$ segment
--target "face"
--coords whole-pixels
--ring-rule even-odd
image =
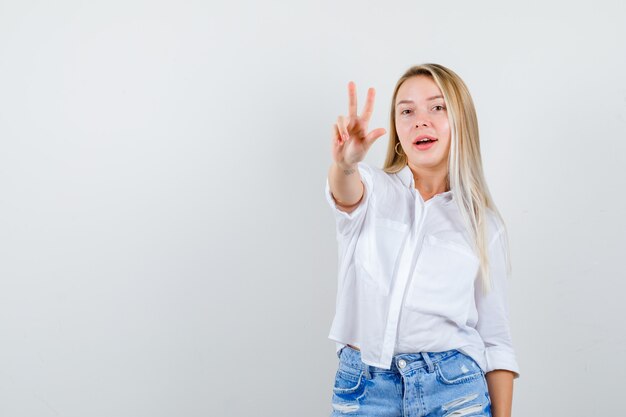
[[[403,149],[408,158],[409,165],[413,167],[447,171],[448,165],[448,156],[450,145],[450,130],[446,105],[440,90],[433,80],[426,76],[414,76],[403,82],[398,91],[395,102],[395,118],[396,130]],[[421,144],[417,141],[423,134],[435,140]]]

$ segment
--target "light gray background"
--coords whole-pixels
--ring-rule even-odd
[[[307,416],[328,416],[337,357],[327,336],[334,311],[337,266],[334,218],[322,194],[330,158],[330,130],[338,115],[347,113],[347,82],[356,81],[361,110],[367,86],[378,88],[372,127],[387,127],[392,88],[403,71],[415,63],[436,62],[450,67],[467,82],[477,107],[485,172],[495,199],[509,225],[512,246],[511,325],[522,376],[515,383],[514,416],[560,416],[614,415],[624,410],[620,387],[626,370],[624,323],[624,278],[626,110],[626,6],[622,1],[566,2],[428,2],[332,1],[190,2],[125,0],[88,2],[0,1],[0,415],[4,417]],[[366,161],[381,167],[387,142],[386,134],[373,148]]]

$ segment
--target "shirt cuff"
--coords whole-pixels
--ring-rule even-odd
[[[487,364],[485,373],[499,369],[510,371],[514,373],[514,379],[519,378],[519,367],[515,357],[514,353],[507,349],[503,349],[502,347],[494,346],[486,348],[486,358]]]

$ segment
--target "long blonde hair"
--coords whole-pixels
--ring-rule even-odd
[[[387,173],[396,173],[403,169],[408,163],[405,152],[396,153],[396,147],[399,141],[395,123],[395,101],[400,86],[408,79],[415,76],[425,76],[431,78],[441,90],[446,105],[451,134],[451,139],[448,163],[448,183],[461,214],[465,226],[473,240],[474,248],[480,262],[480,274],[482,278],[483,293],[487,294],[491,284],[488,254],[487,229],[487,214],[489,209],[495,215],[503,236],[507,275],[510,275],[511,267],[508,234],[505,223],[491,196],[484,177],[480,149],[478,123],[474,104],[467,86],[455,72],[439,64],[427,63],[409,68],[400,78],[396,84],[392,98],[388,147],[383,169]]]

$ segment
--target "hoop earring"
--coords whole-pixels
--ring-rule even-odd
[[[400,143],[399,141],[395,146],[395,150],[396,154],[400,155],[398,156],[403,156],[403,153],[398,152],[398,150],[397,146],[401,144]]]

